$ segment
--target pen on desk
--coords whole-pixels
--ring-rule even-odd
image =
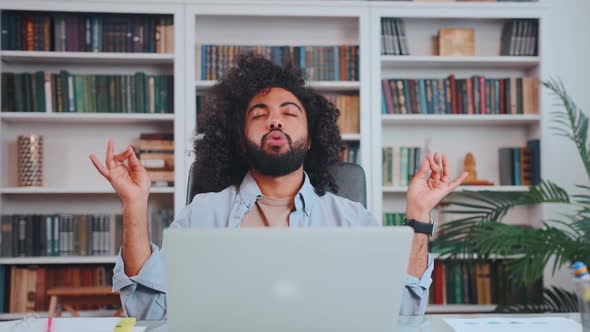
[[[47,323],[47,327],[46,332],[52,332],[52,327],[53,323],[52,321],[52,317],[48,317]]]

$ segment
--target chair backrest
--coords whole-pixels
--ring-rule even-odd
[[[353,163],[342,162],[331,166],[330,171],[334,178],[339,189],[337,195],[362,204],[366,208],[367,201],[366,182],[366,178],[365,173],[362,167]],[[189,175],[187,193],[187,205],[190,203],[196,194],[196,191],[198,179],[195,175],[196,169],[196,163],[193,162],[190,168]]]

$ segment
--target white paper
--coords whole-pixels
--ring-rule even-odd
[[[571,319],[560,317],[511,318],[501,317],[487,317],[485,318],[442,318],[446,323],[453,328],[455,332],[474,332],[472,331],[483,332],[512,331],[525,332],[553,332],[557,331],[582,332],[582,326],[577,322]]]

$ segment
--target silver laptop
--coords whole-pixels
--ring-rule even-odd
[[[253,229],[227,230],[170,229],[164,232],[164,250],[167,287],[167,310],[169,331],[255,331],[259,332],[298,331],[393,331],[399,314],[403,283],[406,274],[413,231],[408,227],[390,227],[386,228],[334,228],[312,229]]]

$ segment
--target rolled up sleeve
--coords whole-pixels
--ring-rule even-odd
[[[145,262],[137,275],[129,277],[125,274],[124,261],[120,252],[113,271],[113,292],[120,291],[121,304],[127,317],[135,317],[139,320],[161,320],[166,318],[165,287],[165,276],[163,262],[158,246],[151,244],[152,255]]]
[[[432,256],[428,253],[428,264],[426,269],[420,279],[410,275],[407,275],[405,281],[405,286],[402,295],[402,301],[400,311],[400,315],[424,315],[428,301],[428,294],[429,288],[432,282],[432,273],[434,265],[434,261]]]

